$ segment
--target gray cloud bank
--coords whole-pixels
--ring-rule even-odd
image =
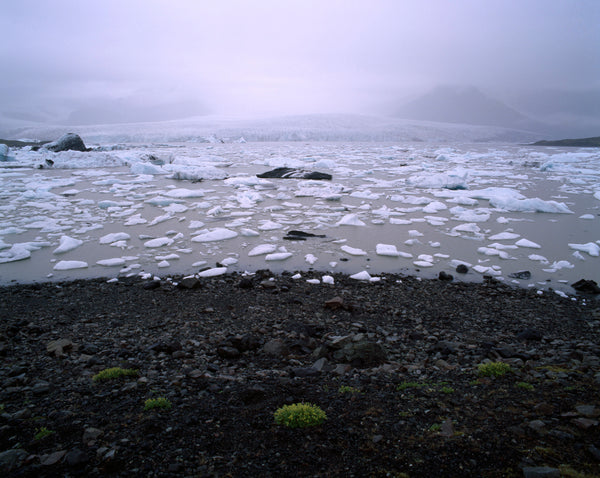
[[[573,133],[598,127],[600,88],[600,2],[593,0],[508,0],[355,1],[343,0],[266,1],[225,0],[221,2],[138,0],[67,1],[22,0],[3,4],[0,26],[4,39],[0,47],[0,112],[7,118],[69,123],[148,121],[207,114],[254,116],[335,112],[399,115],[404,107],[442,85],[475,85],[488,96],[527,116],[554,125],[571,124]]]

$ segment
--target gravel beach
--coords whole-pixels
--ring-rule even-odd
[[[172,279],[150,282],[139,279],[96,280],[18,285],[0,288],[0,468],[4,476],[394,476],[600,476],[600,303],[593,297],[564,298],[549,292],[512,288],[490,279],[479,284],[383,275],[379,282],[364,282],[334,274],[334,283],[317,285],[282,274],[259,271],[250,278],[235,274],[203,279]],[[274,413],[281,406],[303,402],[319,406],[328,418],[321,424],[303,429],[275,424]],[[98,380],[97,373],[113,366],[135,371],[126,377]],[[145,410],[146,400],[159,398],[168,407]],[[500,362],[508,366],[492,365],[487,376],[481,364]]]

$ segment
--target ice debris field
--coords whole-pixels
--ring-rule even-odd
[[[485,274],[519,286],[574,294],[570,284],[582,278],[600,281],[600,150],[594,149],[546,148],[507,144],[456,144],[446,147],[429,143],[291,142],[240,142],[225,143],[93,144],[90,152],[65,151],[56,153],[43,149],[11,148],[0,165],[0,283],[100,277],[191,275],[212,276],[235,271],[251,273],[259,269],[296,272],[298,280],[332,283],[332,272],[345,272],[359,280],[374,281],[384,272],[435,278],[441,270],[454,275],[455,280],[480,281]],[[260,179],[256,175],[280,167],[331,174],[332,180],[309,180],[295,177]],[[466,274],[455,273],[460,263],[469,267]]]

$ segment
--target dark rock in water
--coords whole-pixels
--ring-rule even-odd
[[[456,268],[456,272],[461,274],[465,274],[468,273],[468,267],[464,264],[459,264]]]
[[[573,288],[579,292],[594,294],[600,294],[600,288],[596,282],[592,280],[582,279],[571,285]]]
[[[508,277],[521,280],[527,280],[531,278],[531,272],[526,270],[522,271],[519,271],[514,273],[508,274]]]
[[[318,172],[312,172],[291,168],[284,167],[280,167],[264,173],[259,174],[255,175],[260,178],[283,178],[302,179],[325,180],[330,180],[333,178],[330,174]]]
[[[321,238],[327,237],[324,235],[319,235],[302,231],[296,230],[292,230],[287,232],[285,237],[282,238],[285,240],[305,240],[308,238],[316,237]]]
[[[538,341],[542,340],[543,336],[539,331],[533,329],[527,328],[517,334],[516,336],[518,340],[529,340]]]
[[[144,282],[143,288],[146,290],[154,290],[158,288],[160,288],[161,284],[160,280],[152,280],[145,283]]]
[[[444,271],[440,271],[438,278],[442,281],[453,281],[454,277],[450,274],[449,274]]]
[[[71,150],[80,151],[84,152],[89,151],[86,147],[83,141],[79,135],[72,133],[67,133],[55,141],[43,146],[50,151],[57,152]]]

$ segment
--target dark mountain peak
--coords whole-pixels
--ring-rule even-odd
[[[484,94],[481,90],[473,86],[441,85],[418,98],[406,104],[397,111],[397,116],[406,118],[432,121],[510,127],[518,127],[520,122],[526,120],[525,116],[501,102]]]

